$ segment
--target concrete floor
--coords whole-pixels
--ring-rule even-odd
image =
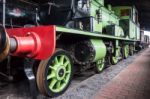
[[[120,73],[111,81],[102,89],[94,96],[94,99],[150,99],[150,48],[146,50],[138,57],[137,57],[135,61]]]

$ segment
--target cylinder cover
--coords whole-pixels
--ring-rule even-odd
[[[94,62],[105,57],[106,53],[106,47],[102,40],[96,39],[88,39],[90,40],[83,41],[75,45],[75,49],[74,54],[75,60],[79,63],[85,63]]]
[[[94,62],[105,57],[106,55],[106,46],[102,40],[96,39],[91,39],[91,42],[95,50],[95,55]]]

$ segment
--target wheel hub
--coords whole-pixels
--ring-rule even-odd
[[[57,80],[63,80],[64,79],[66,70],[65,70],[64,66],[59,66],[61,67],[58,67],[56,76],[57,75],[56,79],[57,77]]]
[[[63,77],[64,73],[64,70],[62,69],[60,70],[58,75],[60,76],[58,77]]]

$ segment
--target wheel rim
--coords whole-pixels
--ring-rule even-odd
[[[104,68],[105,63],[103,62],[105,62],[105,58],[102,59],[98,61],[97,62],[96,64],[98,71],[102,71]]]
[[[124,48],[124,52],[125,58],[127,58],[129,54],[129,46],[127,44]]]
[[[65,55],[57,55],[59,56],[55,56],[54,60],[52,60],[52,64],[49,65],[48,71],[46,75],[47,81],[47,85],[48,83],[49,89],[53,92],[59,92],[63,90],[67,85],[69,81],[71,73],[71,66],[70,59]]]

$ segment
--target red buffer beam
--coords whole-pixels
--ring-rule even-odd
[[[16,28],[3,30],[3,32],[5,31],[6,36],[8,32],[10,43],[10,54],[14,56],[25,57],[37,59],[42,60],[46,59],[51,56],[54,52],[55,51],[56,37],[56,33],[55,26],[38,26],[40,27],[23,28]]]

